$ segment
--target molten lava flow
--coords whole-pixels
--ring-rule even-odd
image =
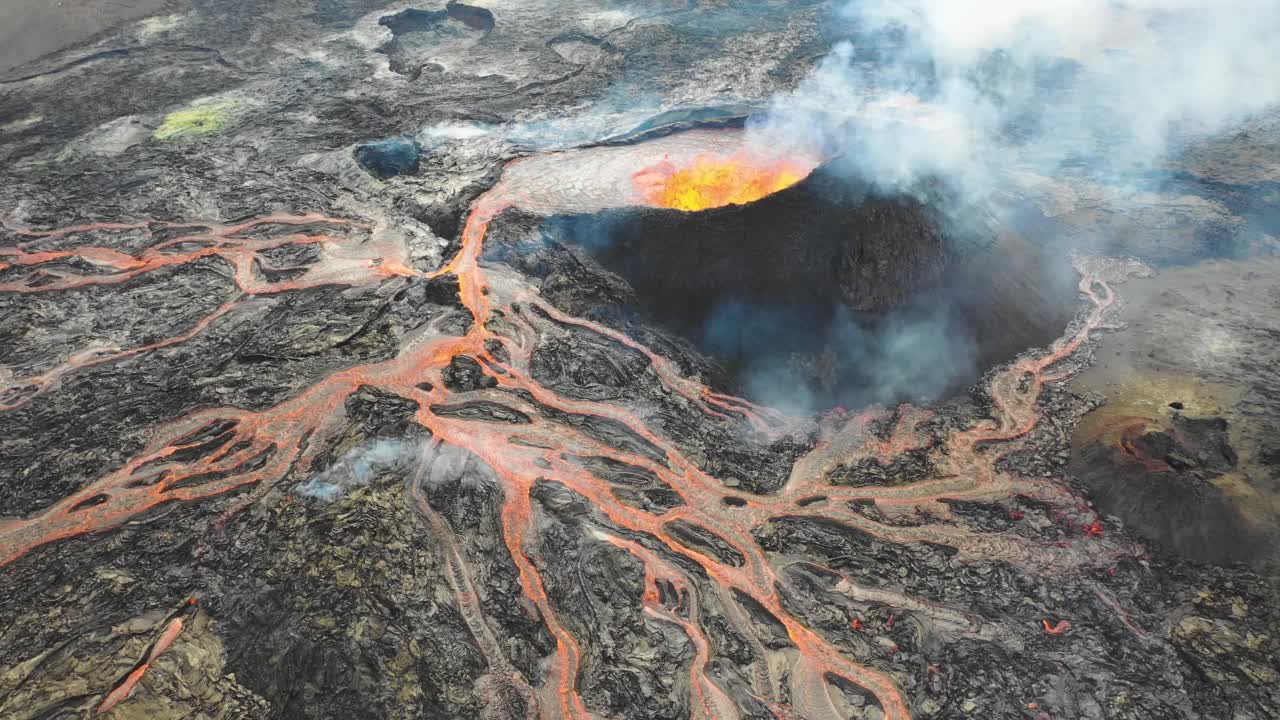
[[[703,609],[713,604],[751,650],[748,693],[778,718],[834,716],[827,680],[833,677],[866,690],[888,720],[910,719],[899,678],[854,657],[846,637],[808,625],[785,600],[794,576],[763,549],[755,531],[779,519],[808,518],[845,525],[886,543],[947,545],[960,561],[995,560],[1045,574],[1109,565],[1130,550],[1113,538],[1081,533],[1066,542],[1044,543],[1017,532],[979,532],[955,521],[947,501],[995,502],[1021,496],[1058,508],[1080,528],[1099,520],[1061,481],[1014,476],[999,463],[1037,426],[1043,385],[1071,376],[1070,362],[1115,301],[1109,285],[1135,270],[1098,261],[1080,261],[1081,292],[1091,305],[1067,337],[1041,356],[1028,356],[995,373],[990,383],[991,417],[963,430],[924,429],[932,414],[906,405],[897,409],[887,438],[871,432],[871,423],[887,414],[877,409],[831,421],[776,495],[755,495],[710,476],[675,442],[650,426],[654,415],[607,402],[567,398],[534,380],[533,357],[539,338],[571,326],[612,339],[644,355],[663,386],[711,419],[747,431],[776,434],[796,422],[768,409],[713,392],[674,365],[618,331],[561,313],[519,280],[480,263],[487,223],[516,202],[548,211],[560,207],[564,189],[532,161],[510,165],[501,182],[474,202],[457,256],[436,272],[419,273],[403,261],[403,248],[302,233],[255,239],[252,233],[264,223],[350,223],[313,215],[270,218],[238,226],[178,230],[184,241],[167,240],[133,255],[97,247],[61,248],[72,229],[38,233],[24,246],[0,249],[8,264],[0,291],[31,293],[102,283],[215,254],[231,262],[244,295],[330,283],[420,282],[451,275],[474,322],[461,338],[431,327],[405,344],[394,358],[337,371],[294,397],[258,413],[231,407],[200,410],[156,428],[142,453],[37,515],[0,523],[0,566],[57,539],[108,530],[158,504],[212,497],[246,485],[259,485],[236,506],[261,500],[270,486],[306,472],[344,427],[343,403],[361,387],[373,387],[418,403],[417,420],[437,442],[464,449],[490,466],[502,485],[501,533],[525,596],[557,644],[543,688],[532,688],[512,667],[484,617],[467,560],[446,521],[431,509],[419,475],[406,492],[438,540],[448,583],[465,623],[490,668],[490,678],[524,695],[530,716],[587,719],[592,716],[577,685],[585,654],[542,581],[549,564],[542,556],[532,492],[538,478],[558,482],[593,505],[610,527],[583,527],[581,540],[633,555],[645,567],[645,592],[634,601],[651,619],[678,627],[691,646],[688,679],[694,713],[703,718],[733,717],[741,708],[707,668],[712,650]],[[814,167],[806,163],[752,165],[737,156],[699,157],[683,170],[664,162],[635,174],[655,204],[692,209],[748,201],[794,183]],[[573,460],[588,457],[640,468],[671,488],[683,503],[667,509],[645,510],[620,501],[612,485]],[[833,469],[872,459],[886,465],[905,452],[928,453],[939,471],[927,479],[884,488],[831,484]],[[979,633],[985,621],[960,611],[923,602],[820,569],[839,578],[831,592],[937,618],[960,632]],[[289,282],[263,282],[250,272],[261,250],[292,243],[319,243],[328,248],[320,261]],[[187,340],[234,307],[224,306],[188,332],[152,346],[74,359],[49,376],[29,381],[39,392],[80,367]],[[472,356],[486,369],[497,386],[453,392],[442,374],[457,355]],[[626,427],[638,440],[631,451],[613,446],[553,413],[599,418]],[[756,630],[755,614],[770,614],[789,642],[786,670]],[[883,522],[854,509],[870,501],[882,513],[920,512],[933,521],[926,524]],[[487,421],[449,410],[463,403],[497,409],[521,422]],[[663,601],[657,583],[678,589],[682,602]],[[715,553],[693,539],[699,531],[717,539]],[[175,622],[160,639],[171,643],[182,627]],[[388,262],[366,257],[370,246],[386,254]],[[81,272],[86,262],[103,272]],[[35,248],[52,240],[60,249]]]
[[[124,679],[118,686],[108,693],[98,707],[95,714],[100,715],[108,713],[121,702],[128,698],[142,678],[158,658],[168,650],[181,634],[184,627],[184,618],[194,611],[197,601],[193,596],[176,612],[171,615],[161,634],[151,646],[144,657]]]
[[[808,159],[768,159],[742,151],[730,156],[700,155],[681,168],[667,158],[634,174],[633,180],[647,202],[651,205],[688,211],[697,211],[733,204],[746,204],[792,186],[809,175],[817,163]]]

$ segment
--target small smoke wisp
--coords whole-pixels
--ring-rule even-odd
[[[972,380],[976,373],[972,331],[944,304],[916,303],[874,319],[859,318],[842,306],[829,313],[820,309],[761,306],[731,300],[719,304],[705,323],[699,346],[733,366],[742,392],[757,402],[798,414],[819,411],[838,405],[852,407],[891,404],[899,401],[928,402],[958,389],[958,385]]]
[[[406,467],[413,461],[415,446],[401,439],[375,438],[353,448],[327,469],[296,487],[299,494],[325,502],[332,502],[357,488],[369,485],[380,472],[395,468]]]
[[[474,489],[486,486],[492,487],[500,484],[491,467],[482,461],[472,452],[452,444],[427,443],[416,448],[414,461],[417,465],[415,479],[429,496],[434,492],[445,491],[452,487],[467,489]],[[505,447],[488,447],[496,453],[509,452]]]

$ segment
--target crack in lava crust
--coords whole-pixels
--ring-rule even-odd
[[[470,572],[446,524],[430,507],[417,478],[407,492],[441,544],[448,581],[494,681],[508,684],[527,699],[531,716],[591,718],[577,687],[582,655],[577,639],[560,621],[543,585],[531,491],[539,478],[556,481],[589,500],[603,517],[593,536],[637,557],[645,569],[644,612],[683,631],[695,651],[689,677],[692,711],[701,718],[736,717],[738,708],[706,670],[711,651],[698,609],[715,595],[731,625],[759,650],[742,596],[778,619],[794,648],[786,695],[780,693],[761,649],[751,670],[751,693],[779,717],[835,718],[827,677],[837,676],[866,690],[890,720],[909,719],[908,702],[893,677],[848,659],[838,646],[788,611],[783,597],[791,585],[784,568],[774,568],[752,531],[782,518],[819,518],[855,528],[890,543],[945,543],[966,559],[1003,560],[1034,571],[1064,572],[1105,563],[1133,549],[1087,544],[1089,537],[1049,546],[1011,533],[983,534],[939,522],[911,527],[877,521],[852,510],[852,503],[870,501],[887,511],[924,509],[937,520],[950,517],[946,500],[988,500],[1025,495],[1096,520],[1063,483],[1013,476],[996,469],[1002,453],[983,450],[994,443],[1011,452],[1036,425],[1043,384],[1068,377],[1071,369],[1049,372],[1080,351],[1116,300],[1110,285],[1139,270],[1134,264],[1079,259],[1080,290],[1090,304],[1068,334],[1047,352],[1018,360],[991,379],[992,416],[930,450],[943,468],[939,478],[888,488],[852,488],[826,483],[830,470],[862,458],[889,459],[928,443],[918,428],[931,414],[905,405],[888,440],[873,436],[868,425],[882,411],[870,410],[822,433],[817,447],[796,463],[787,484],[775,495],[760,496],[729,487],[707,474],[637,414],[619,405],[565,398],[534,381],[530,362],[538,338],[554,326],[569,324],[607,337],[645,354],[662,385],[720,423],[744,423],[763,435],[780,435],[800,421],[712,391],[622,333],[558,312],[508,271],[480,264],[481,249],[488,223],[513,204],[536,212],[637,203],[631,172],[671,153],[691,157],[741,142],[733,132],[703,132],[627,147],[573,151],[510,163],[498,184],[474,202],[456,256],[442,268],[425,274],[407,267],[403,248],[300,233],[260,240],[242,236],[268,224],[351,224],[317,215],[277,216],[185,234],[195,248],[177,252],[178,240],[165,241],[135,256],[95,247],[42,251],[20,247],[0,250],[9,271],[21,267],[33,273],[0,286],[0,290],[29,293],[116,282],[159,267],[216,255],[233,264],[241,290],[247,295],[332,283],[369,285],[393,276],[456,277],[462,302],[476,320],[464,336],[443,335],[431,326],[409,340],[394,359],[337,371],[295,397],[260,413],[225,407],[201,410],[156,429],[151,443],[136,457],[36,516],[0,523],[0,564],[10,564],[33,548],[72,536],[108,530],[158,504],[212,497],[246,485],[259,486],[229,511],[256,501],[285,477],[306,472],[344,421],[344,401],[364,385],[417,401],[416,420],[439,442],[463,448],[490,465],[502,483],[501,531],[523,589],[557,643],[546,687],[531,688],[505,658],[482,615]],[[646,469],[674,489],[684,503],[658,513],[620,503],[607,483],[570,459],[595,456]],[[331,251],[295,281],[263,284],[248,271],[259,250],[293,243],[324,243]],[[660,451],[661,459],[614,448],[539,412],[539,406],[615,420]],[[497,380],[497,386],[465,392],[448,391],[442,373],[457,354],[477,358]],[[436,410],[464,401],[500,405],[523,419],[517,424],[481,420]],[[184,341],[231,309],[223,306],[183,335],[153,345],[77,360],[57,373]],[[672,528],[694,526],[721,538],[732,561],[713,556]],[[578,198],[585,152],[596,169],[617,181],[594,183],[587,198]],[[39,242],[93,229],[150,227],[98,225],[28,234]],[[80,257],[102,272],[71,273],[55,263]],[[684,599],[673,604],[657,587],[660,580]],[[840,591],[856,596],[851,579],[843,578]],[[695,578],[681,567],[700,567],[706,578]]]

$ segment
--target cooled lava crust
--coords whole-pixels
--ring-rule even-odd
[[[806,72],[817,14],[802,3],[755,4],[739,18],[692,6],[636,21],[600,3],[500,4],[483,16],[460,4],[354,15],[346,4],[261,4],[261,14],[216,1],[4,76],[0,249],[0,718],[901,718],[1266,718],[1277,708],[1277,608],[1268,585],[1241,568],[1192,565],[1136,540],[1093,508],[1065,468],[1073,423],[1093,404],[1062,387],[1087,361],[1141,262],[1080,258],[1060,337],[988,372],[972,390],[937,406],[894,405],[795,418],[709,388],[710,361],[642,314],[589,312],[626,304],[629,285],[598,263],[565,259],[544,276],[485,254],[503,244],[543,242],[544,219],[662,205],[654,220],[716,234],[716,219],[750,217],[757,203],[794,203],[784,190],[690,220],[664,204],[635,176],[675,178],[706,156],[732,159],[743,144],[735,134],[685,133],[627,146],[538,153],[476,144],[443,145],[398,176],[369,180],[350,149],[432,123],[456,133],[458,118],[496,124],[557,116],[625,80],[668,97],[703,98],[730,77],[735,92],[765,94]],[[897,200],[854,207],[850,227],[890,228],[840,248],[892,254],[884,236],[922,243],[906,255],[934,268],[921,216]],[[234,91],[230,103],[165,120],[201,97]],[[949,259],[925,278],[949,277]],[[600,35],[568,35],[580,23]]]

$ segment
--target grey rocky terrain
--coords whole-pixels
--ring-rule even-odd
[[[749,199],[683,209],[661,193],[704,157],[745,158],[752,119],[805,79],[837,39],[831,7],[815,3],[430,2],[197,0],[138,19],[127,12],[103,32],[0,72],[0,718],[1035,718],[1280,718],[1279,451],[1276,114],[1263,114],[1238,131],[1186,149],[1141,187],[1012,168],[1000,212],[955,229],[945,187],[900,194],[850,182],[822,158],[790,154],[768,171],[796,176]]]

